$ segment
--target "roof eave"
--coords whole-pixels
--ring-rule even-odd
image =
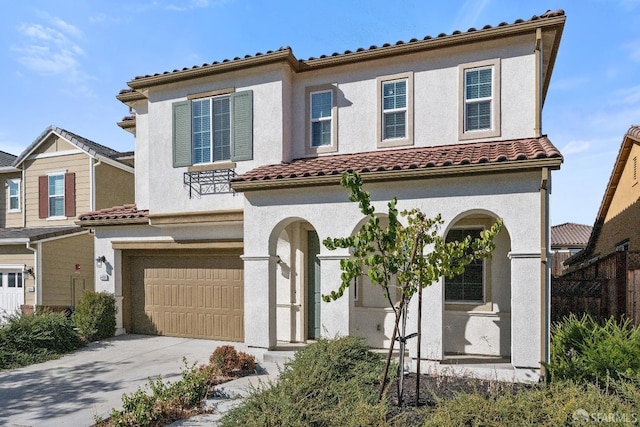
[[[522,171],[528,169],[539,169],[545,167],[552,169],[559,169],[562,162],[562,157],[539,159],[534,160],[505,162],[494,164],[460,165],[422,169],[406,169],[385,171],[363,172],[362,176],[368,182],[417,179],[435,177],[504,172]],[[245,192],[261,190],[339,184],[342,174],[328,175],[248,181],[236,181],[231,183],[232,189],[237,192]]]
[[[79,220],[75,221],[75,224],[81,227],[111,226],[148,224],[149,222],[148,218],[126,218],[124,219],[118,219],[96,220]]]

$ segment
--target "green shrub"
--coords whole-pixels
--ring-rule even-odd
[[[240,406],[230,411],[220,422],[221,426],[243,425],[254,426],[367,426],[384,425],[387,409],[386,402],[378,402],[378,383],[381,377],[384,365],[380,355],[371,352],[361,339],[353,337],[345,337],[332,340],[322,339],[299,350],[292,361],[286,365],[277,382],[253,390]]]
[[[81,348],[84,343],[72,324],[63,313],[53,313],[46,311],[39,311],[32,315],[13,315],[8,317],[8,323],[0,329],[0,369],[13,368],[38,363],[58,357],[63,354]]]
[[[488,397],[478,392],[457,394],[454,398],[441,400],[436,407],[421,410],[425,426],[436,426],[440,427],[472,425],[498,426],[505,425],[533,426],[588,425],[592,422],[598,423],[604,422],[608,425],[625,425],[637,419],[640,401],[640,393],[637,387],[631,387],[624,393],[611,390],[604,390],[593,384],[578,384],[567,380],[552,383],[535,385],[529,388],[521,388],[515,393],[493,393]],[[398,423],[393,425],[401,425],[401,419]]]
[[[129,394],[124,394],[122,398],[123,406],[121,411],[113,409],[108,420],[96,419],[97,424],[101,426],[146,426],[167,425],[174,421],[188,417],[198,412],[209,389],[209,373],[192,365],[188,367],[185,360],[185,367],[182,371],[182,379],[175,382],[164,382],[160,376],[155,379],[149,379],[146,387],[151,393],[140,387],[137,391]]]
[[[81,335],[89,342],[103,339],[114,336],[116,327],[116,315],[115,299],[113,295],[106,292],[101,292],[85,291],[81,299],[72,315],[72,318]]]
[[[634,376],[640,373],[640,328],[632,327],[629,320],[619,322],[613,317],[609,318],[604,324],[600,324],[586,314],[580,318],[572,315],[552,327],[551,350],[550,362],[547,366],[553,380],[564,379],[571,379],[577,381],[602,381],[608,378],[618,379],[623,377]]]

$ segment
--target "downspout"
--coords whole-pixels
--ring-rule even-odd
[[[34,254],[34,276],[35,300],[33,306],[34,314],[36,311],[36,306],[41,305],[42,297],[41,293],[40,280],[41,276],[40,273],[41,269],[39,261],[39,250],[40,244],[38,243],[36,248],[32,247],[30,242],[26,242],[26,249],[32,251]]]
[[[542,134],[542,126],[541,122],[542,106],[542,87],[541,83],[542,77],[542,32],[541,28],[536,28],[536,37],[534,53],[535,67],[535,98],[534,102],[535,114],[534,136],[539,138]]]
[[[96,163],[92,163],[95,158],[91,158],[90,177],[90,184],[91,188],[90,195],[90,211],[95,211],[96,209],[95,205],[96,193],[96,188],[95,179],[96,173],[95,171],[97,166],[101,165],[102,162],[100,158]]]
[[[541,305],[540,309],[541,313],[541,361],[548,363],[549,359],[550,325],[550,278],[548,262],[549,228],[549,211],[548,207],[550,187],[550,169],[545,167],[541,171],[540,198],[540,204],[541,232],[540,236],[541,242],[541,262],[540,266],[541,284]],[[542,375],[546,377],[546,370],[543,364],[541,368]]]

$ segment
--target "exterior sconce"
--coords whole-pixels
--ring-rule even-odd
[[[283,262],[279,255],[276,255],[276,263],[279,265],[283,263]]]
[[[103,255],[101,256],[100,256],[95,259],[97,267],[99,268],[102,267],[103,263],[107,262],[106,261],[106,259],[104,255]]]
[[[35,275],[32,267],[27,268],[26,265],[23,271],[24,274],[30,276],[30,277],[35,278]]]

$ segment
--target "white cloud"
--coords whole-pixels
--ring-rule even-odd
[[[570,77],[558,80],[551,83],[551,90],[573,90],[578,89],[585,86],[589,82],[589,78],[585,77],[577,76],[579,77]]]
[[[478,21],[480,16],[488,5],[490,0],[465,0],[464,4],[460,8],[454,21],[454,30],[465,30],[470,27],[480,25]]]
[[[640,85],[638,85],[633,87],[620,89],[613,93],[613,98],[610,104],[617,105],[640,105]]]
[[[225,5],[234,1],[235,0],[191,0],[187,1],[175,1],[171,2],[159,1],[153,1],[142,5],[138,7],[138,11],[145,11],[157,9],[179,12],[183,12],[198,9],[213,7],[220,7]]]
[[[22,35],[25,41],[20,46],[12,46],[12,50],[18,54],[17,60],[31,71],[43,75],[63,75],[69,78],[80,79],[81,72],[79,58],[85,55],[84,50],[74,40],[82,37],[82,32],[76,27],[59,18],[47,16],[48,24],[32,23],[23,23],[18,26],[18,30]]]
[[[582,141],[576,140],[574,141],[570,141],[560,150],[563,155],[567,155],[574,154],[586,151],[591,147],[591,143],[588,141]]]
[[[640,62],[640,40],[635,40],[624,44],[623,47],[627,52],[628,50],[628,56],[630,60],[636,62]]]

